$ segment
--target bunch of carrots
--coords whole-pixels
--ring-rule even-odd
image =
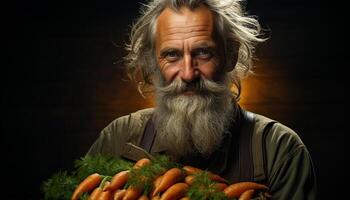
[[[158,162],[144,158],[139,160],[133,165],[131,169],[121,171],[112,176],[106,176],[96,173],[94,173],[85,178],[74,190],[71,200],[79,200],[83,194],[89,194],[88,200],[207,200],[235,199],[242,200],[248,200],[258,195],[262,195],[265,197],[271,197],[267,192],[267,186],[253,182],[242,182],[229,184],[228,181],[216,174],[190,166],[182,166],[171,163]]]

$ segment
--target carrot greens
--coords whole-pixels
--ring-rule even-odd
[[[102,174],[106,176],[112,176],[117,173],[131,168],[133,164],[132,163],[120,158],[116,158],[108,156],[104,156],[100,155],[92,156],[88,155],[88,156],[83,157],[78,160],[75,161],[75,168],[78,169],[74,172],[80,181],[81,180],[82,180],[89,175],[93,173],[97,173]]]
[[[44,199],[47,200],[65,200],[70,199],[73,193],[74,189],[79,182],[76,177],[71,176],[67,171],[60,171],[54,174],[53,174],[51,178],[47,180],[43,183],[41,188],[44,193]]]
[[[194,180],[192,184],[187,193],[187,196],[191,198],[189,199],[202,200],[228,200],[227,196],[222,192],[219,189],[215,184],[216,182],[211,180],[209,174],[210,173],[206,171],[202,171],[194,174]]]
[[[86,156],[79,159],[75,161],[75,169],[70,172],[66,171],[60,171],[54,174],[48,179],[42,183],[41,188],[44,195],[44,200],[65,200],[70,199],[75,189],[80,182],[90,175],[94,173],[98,173],[107,176],[112,176],[118,172],[132,168],[133,163],[120,158],[109,157],[109,156],[96,155],[94,156]],[[84,193],[80,198],[80,200],[84,200],[88,198],[88,194]]]

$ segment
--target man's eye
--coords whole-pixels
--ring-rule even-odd
[[[207,49],[199,49],[194,52],[194,56],[201,59],[210,59],[213,55],[211,51]]]
[[[171,62],[176,61],[180,56],[180,54],[179,53],[175,51],[170,51],[172,52],[167,52],[165,56],[166,60],[167,60]]]

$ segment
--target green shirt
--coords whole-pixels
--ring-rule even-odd
[[[266,135],[263,135],[263,131],[266,125],[273,120],[260,115],[254,114],[252,141],[252,153],[254,169],[254,181],[265,183],[269,188],[269,193],[272,194],[272,199],[287,200],[294,199],[298,200],[307,199],[316,199],[316,183],[312,160],[308,151],[300,138],[294,131],[280,123],[274,123]],[[128,147],[127,143],[131,143],[136,145],[140,145],[144,130],[148,121],[153,113],[154,108],[149,108],[117,118],[101,131],[100,136],[91,147],[87,154],[91,155],[98,154],[110,155],[119,157],[124,155],[132,157],[136,160],[145,156],[131,148]],[[230,166],[231,162],[230,157],[225,157],[222,161],[208,164],[210,170],[216,170]],[[156,135],[150,153],[155,154],[166,151],[166,146],[162,146],[162,143]],[[229,169],[223,174],[219,174],[226,178],[231,178],[227,175],[232,173],[235,169]],[[229,147],[222,146],[223,153],[229,153]]]

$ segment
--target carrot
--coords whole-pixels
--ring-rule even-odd
[[[102,179],[102,175],[101,177],[98,173],[94,173],[85,178],[76,188],[71,198],[71,200],[78,200],[80,197],[84,192],[88,192],[95,188],[101,181]]]
[[[159,200],[176,200],[185,196],[188,189],[189,188],[188,184],[180,182],[181,183],[177,183],[168,188],[161,196],[161,199]]]
[[[223,191],[229,199],[230,198],[235,197],[239,197],[243,192],[250,189],[261,190],[267,190],[268,188],[267,186],[253,182],[238,182],[240,183],[235,183],[230,185],[226,187]]]
[[[158,195],[154,196],[153,197],[152,195],[151,200],[160,200],[160,196]]]
[[[186,175],[192,175],[199,172],[200,172],[204,171],[200,169],[195,167],[186,165],[187,166],[183,166],[183,170],[185,171]]]
[[[129,186],[126,190],[125,196],[124,194],[123,200],[135,200],[139,197],[140,197],[143,191],[143,189],[135,187],[130,186],[130,188]]]
[[[160,184],[163,177],[163,175],[162,175],[160,176],[159,176],[155,179],[153,183],[156,188],[159,184]]]
[[[155,196],[153,194],[155,190],[159,185],[163,177],[163,175],[162,175],[160,176],[159,176],[156,178],[155,179],[153,182],[153,186],[149,194],[150,194],[151,197]]]
[[[208,173],[210,174],[208,174],[211,180],[213,181],[225,183],[228,183],[228,181],[220,176],[211,172]]]
[[[155,196],[155,195],[164,191],[174,184],[180,181],[184,178],[184,175],[181,169],[175,167],[170,169],[166,172],[164,173],[163,177],[160,182],[158,186],[155,189],[152,195]]]
[[[110,190],[108,191],[113,191],[119,189],[123,186],[124,186],[127,181],[129,177],[129,170],[125,170],[127,171],[122,171],[114,175],[111,180],[110,184],[109,184],[103,188],[103,191]]]
[[[195,167],[186,165],[186,166],[183,167],[184,172],[185,170],[186,175],[192,175],[203,171],[204,170]],[[214,173],[210,172],[208,172],[209,174],[210,179],[214,181],[226,183],[228,183],[228,181],[220,176]]]
[[[250,200],[253,196],[255,192],[255,191],[254,189],[250,189],[248,190],[247,190],[240,195],[239,200]]]
[[[192,200],[187,196],[180,198],[180,200]]]
[[[140,200],[149,200],[148,196],[146,195],[142,195],[137,199]]]
[[[113,196],[111,192],[112,191],[103,191],[97,200],[113,200]]]
[[[151,161],[151,160],[147,158],[143,158],[139,160],[134,164],[133,168],[135,169],[138,169],[150,163]]]
[[[185,183],[189,184],[187,185],[192,185],[194,181],[194,177],[195,179],[194,175],[187,175],[185,178]]]
[[[115,191],[113,195],[113,200],[122,200],[126,192],[126,189],[119,189]]]
[[[96,187],[90,195],[88,199],[89,200],[97,200],[99,196],[100,196],[103,191],[101,187],[97,187],[97,189]]]
[[[102,180],[99,186],[93,190],[93,191],[90,195],[88,199],[89,200],[98,200],[102,193],[103,193],[103,189],[102,188],[106,185],[110,184],[110,182],[106,180],[110,177],[106,176],[102,179]]]
[[[228,185],[224,183],[215,183],[215,187],[218,188],[218,191],[222,191],[226,188],[227,188]]]

